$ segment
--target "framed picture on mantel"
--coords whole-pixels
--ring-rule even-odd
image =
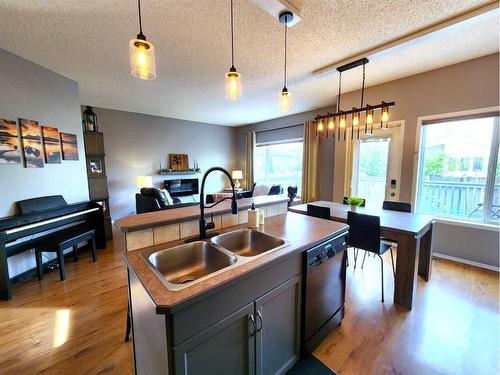
[[[169,159],[170,169],[174,171],[186,171],[189,169],[189,165],[188,156],[187,154],[169,154]]]

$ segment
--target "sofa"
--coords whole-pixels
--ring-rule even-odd
[[[172,209],[190,206],[195,206],[199,204],[194,202],[192,203],[183,203],[177,198],[171,198],[166,190],[162,190],[155,188],[142,188],[140,192],[135,195],[136,205],[136,213],[139,214],[156,211]]]

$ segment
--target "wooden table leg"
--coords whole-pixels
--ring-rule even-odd
[[[432,238],[432,232],[433,228],[432,223],[429,229],[421,238],[420,243],[420,249],[418,271],[418,275],[422,276],[426,281],[430,280],[432,268],[432,250],[431,246]]]
[[[394,294],[394,302],[410,310],[413,308],[416,296],[418,263],[420,243],[420,239],[416,239],[413,235],[401,235],[398,239],[398,246],[396,268],[396,274]]]

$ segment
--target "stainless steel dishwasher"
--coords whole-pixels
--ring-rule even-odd
[[[304,305],[303,334],[303,348],[311,353],[333,329],[340,324],[344,316],[345,284],[346,279],[347,245],[348,232],[346,231],[312,248],[304,253],[304,296],[303,301]]]

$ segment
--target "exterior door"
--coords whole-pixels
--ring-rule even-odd
[[[377,129],[372,136],[363,135],[359,141],[354,141],[352,145],[352,161],[351,194],[366,199],[367,204],[380,207],[384,200],[393,201],[399,201],[401,171],[402,149],[402,133],[401,126],[395,126],[388,129]]]
[[[222,369],[224,374],[245,375],[255,374],[255,328],[253,323],[254,303],[251,303],[211,326],[194,337],[174,348],[176,375],[199,375],[220,374]]]
[[[298,276],[291,279],[282,285],[271,291],[255,301],[256,317],[256,375],[282,374],[286,373],[300,357],[300,327],[301,295],[301,278]]]

